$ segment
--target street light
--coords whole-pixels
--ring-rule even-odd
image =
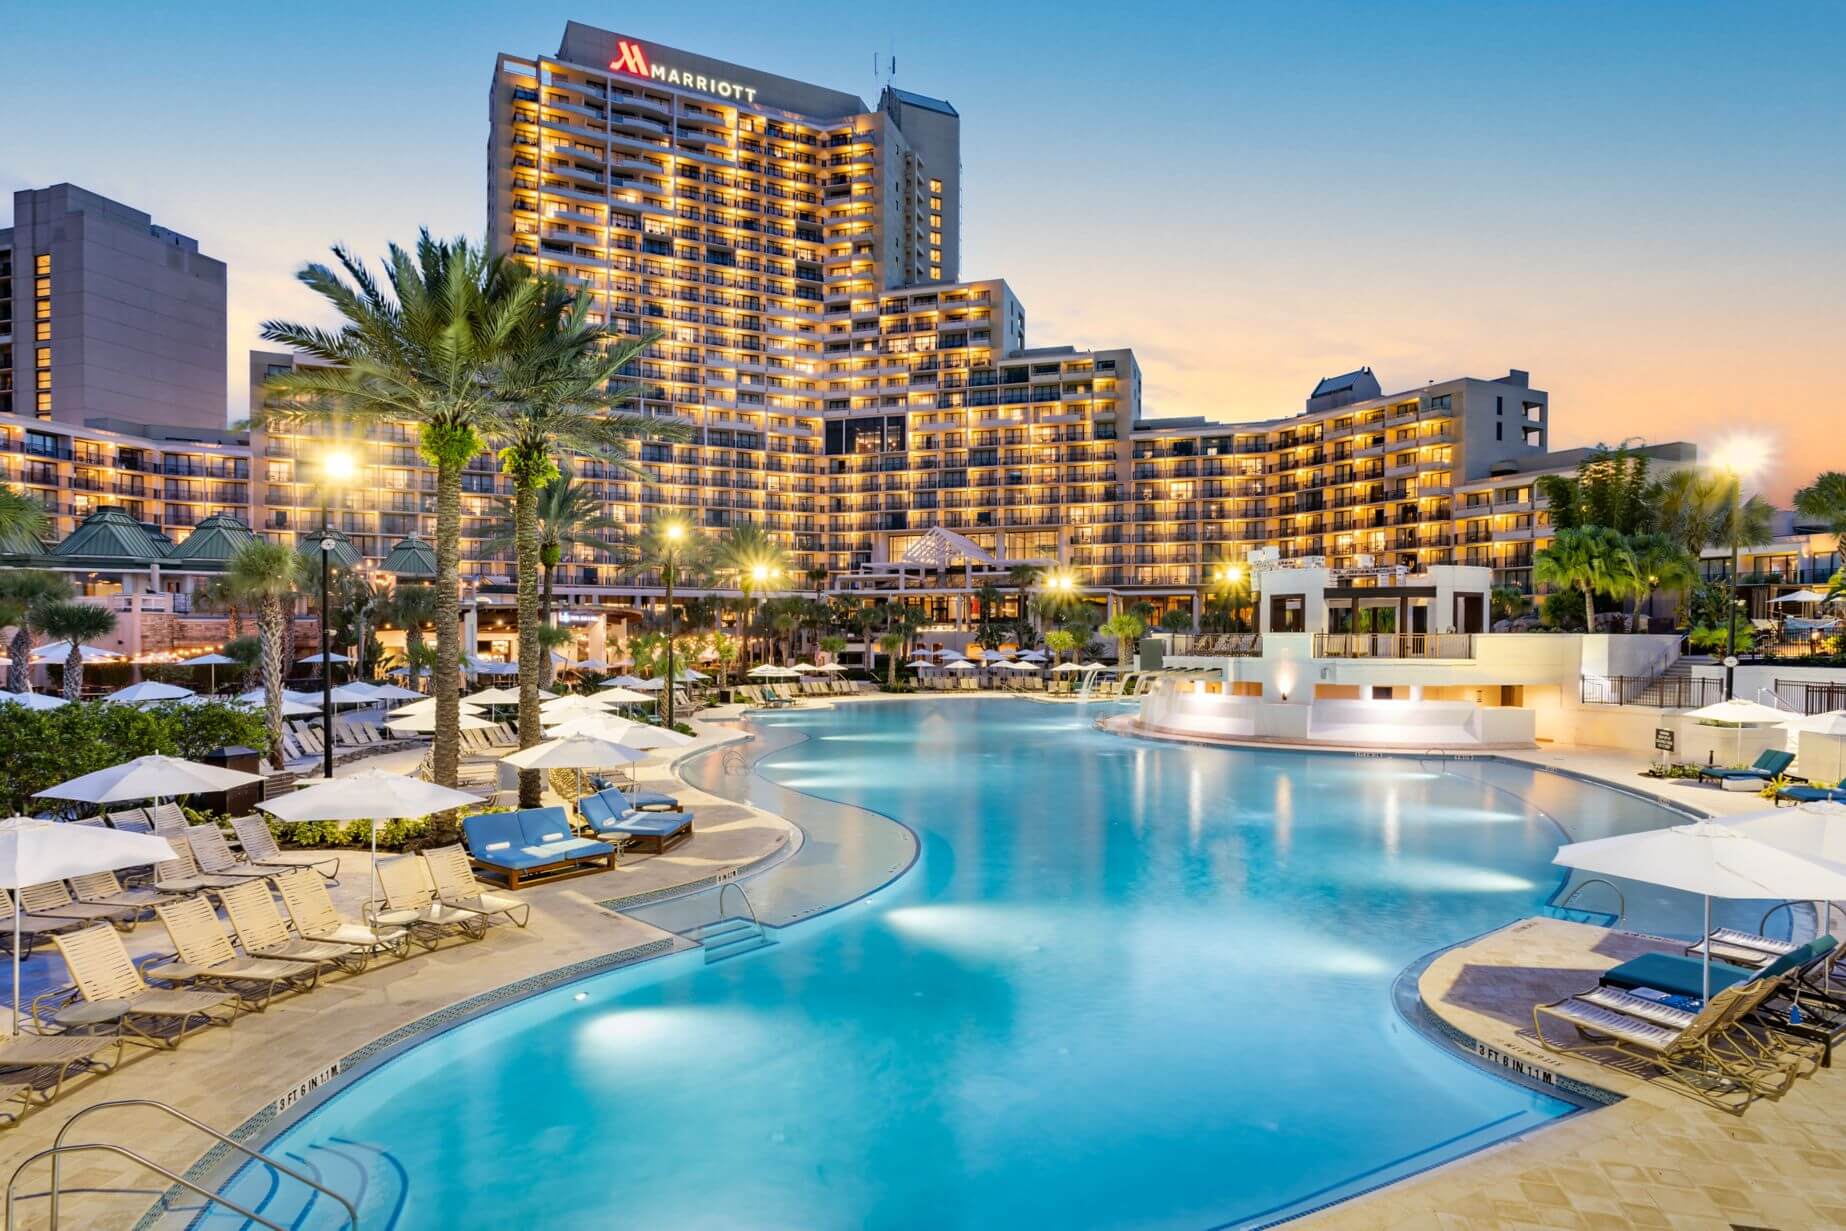
[[[668,623],[666,654],[664,722],[670,730],[674,725],[675,711],[673,692],[674,686],[674,663],[676,624],[673,590],[679,547],[686,535],[686,525],[675,520],[668,520],[661,525],[660,532]]]
[[[1743,482],[1759,473],[1768,459],[1769,451],[1765,442],[1756,437],[1739,436],[1723,441],[1713,455],[1713,468],[1730,478],[1729,509],[1726,531],[1731,551],[1728,593],[1728,622],[1724,696],[1727,701],[1734,697],[1734,676],[1736,661],[1738,586],[1740,563],[1740,541],[1741,493]]]
[[[320,510],[322,523],[320,544],[320,663],[322,678],[321,706],[324,777],[330,780],[334,775],[334,745],[329,606],[331,556],[337,545],[330,533],[330,490],[349,481],[355,469],[351,455],[334,449],[321,456]]]
[[[765,562],[757,562],[749,567],[750,587],[751,593],[756,599],[756,612],[760,616],[761,602],[760,594],[765,584],[781,570]],[[747,623],[744,632],[744,658],[747,663],[749,656],[749,634]],[[767,650],[767,639],[764,646]]]

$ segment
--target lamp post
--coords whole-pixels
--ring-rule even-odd
[[[761,592],[764,586],[779,570],[767,563],[757,563],[750,566],[749,573],[756,614],[760,615],[761,605]],[[745,634],[745,659],[748,660],[749,637],[747,624]],[[767,638],[764,648],[767,649]]]
[[[1741,490],[1744,480],[1758,472],[1766,459],[1766,449],[1762,442],[1749,437],[1738,437],[1721,444],[1714,457],[1714,467],[1730,477],[1729,498],[1726,522],[1726,535],[1730,549],[1730,560],[1727,609],[1728,620],[1724,683],[1724,700],[1733,699],[1736,666],[1738,589],[1740,566],[1740,524],[1742,504]]]
[[[677,623],[673,591],[679,546],[686,535],[686,527],[678,521],[668,521],[661,527],[663,572],[668,623],[663,717],[666,725],[670,730],[675,722],[674,689],[675,662],[674,658]]]
[[[322,523],[320,547],[320,661],[322,680],[321,710],[323,751],[323,776],[330,781],[334,775],[333,704],[331,698],[330,586],[331,556],[336,544],[330,533],[330,489],[349,479],[353,470],[351,457],[343,452],[333,451],[321,456],[320,508]]]

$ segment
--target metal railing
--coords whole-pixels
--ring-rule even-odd
[[[1319,633],[1314,636],[1313,653],[1316,658],[1423,659],[1472,659],[1474,655],[1474,635],[1465,633]]]
[[[1810,715],[1846,708],[1846,683],[1783,680],[1777,679],[1774,685],[1774,695],[1795,712]]]
[[[101,1110],[132,1106],[150,1108],[189,1125],[223,1145],[294,1180],[339,1203],[346,1211],[347,1225],[357,1231],[360,1225],[356,1205],[351,1199],[272,1157],[243,1144],[167,1104],[149,1099],[117,1099],[98,1103],[74,1113],[57,1133],[52,1146],[26,1157],[11,1172],[5,1194],[5,1225],[10,1228],[20,1225],[15,1219],[18,1180],[23,1172],[37,1161],[51,1161],[51,1185],[47,1193],[30,1195],[49,1197],[48,1228],[55,1231],[59,1223],[62,1186],[61,1160],[69,1153],[100,1152],[119,1156],[202,1198],[206,1203],[224,1206],[251,1222],[274,1231],[286,1231],[276,1223],[119,1144],[107,1142],[66,1143],[67,1136],[79,1120]],[[131,1195],[150,1193],[150,1190],[104,1187],[81,1190],[92,1193]]]
[[[1204,656],[1257,657],[1261,655],[1261,639],[1258,633],[1208,633],[1195,635],[1177,634],[1172,637],[1170,654],[1177,656]]]
[[[1688,676],[1663,675],[1650,677],[1632,676],[1597,677],[1585,676],[1580,679],[1580,703],[1586,705],[1631,705],[1665,709],[1693,709],[1724,700],[1723,679]]]

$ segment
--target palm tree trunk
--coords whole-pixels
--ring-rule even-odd
[[[1586,633],[1594,633],[1594,614],[1593,591],[1586,585],[1583,589],[1586,617]]]
[[[544,562],[542,570],[542,590],[540,598],[539,623],[548,626],[552,623],[553,600],[554,596],[553,579],[554,565]],[[548,689],[554,678],[554,670],[550,654],[546,652],[542,656],[539,675],[539,686]]]
[[[31,634],[26,615],[22,614],[11,640],[10,659],[8,670],[8,690],[15,693],[22,693],[28,690],[29,680],[29,658],[31,650]]]
[[[517,602],[517,641],[519,691],[518,746],[528,749],[541,741],[538,693],[542,658],[548,660],[550,652],[539,644],[540,601],[539,590],[539,528],[537,511],[538,489],[515,478],[514,508]],[[543,787],[538,770],[522,770],[519,775],[519,798],[522,809],[538,807]]]
[[[83,645],[76,638],[72,638],[70,651],[64,666],[62,685],[62,694],[65,701],[74,703],[81,700],[83,663],[82,654]]]
[[[237,604],[231,604],[228,608],[228,612],[230,640],[240,639],[243,635],[243,627],[242,614]]]
[[[265,711],[269,745],[268,753],[271,765],[278,769],[283,767],[286,759],[282,745],[283,718],[282,691],[284,673],[283,662],[283,625],[289,616],[281,599],[265,599],[258,614],[261,670],[265,697]]]
[[[293,602],[292,598],[280,600],[280,613],[276,618],[280,620],[281,669],[285,679],[289,669],[295,662],[297,655],[297,632]]]
[[[459,678],[462,653],[459,604],[459,549],[461,472],[466,460],[445,455],[437,467],[436,516],[436,653],[430,689],[436,700],[432,755],[432,781],[453,788],[457,783],[459,756]]]

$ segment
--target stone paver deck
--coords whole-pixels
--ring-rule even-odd
[[[28,1155],[47,1146],[71,1114],[96,1102],[135,1097],[164,1101],[221,1130],[232,1130],[308,1079],[394,1031],[444,1009],[536,976],[619,955],[646,956],[683,942],[636,920],[601,909],[594,902],[702,880],[717,870],[755,864],[798,842],[799,831],[781,818],[692,789],[659,764],[641,767],[641,783],[675,792],[697,815],[695,836],[662,856],[624,855],[613,871],[525,888],[516,896],[533,905],[529,928],[498,924],[479,942],[451,940],[405,961],[378,963],[356,977],[333,973],[314,992],[278,998],[265,1013],[241,1015],[233,1027],[200,1030],[171,1052],[130,1045],[122,1070],[104,1077],[77,1079],[51,1107],[38,1108],[0,1138],[0,1182]],[[102,1112],[79,1131],[90,1140],[133,1142],[155,1161],[182,1173],[212,1144],[143,1110]],[[83,1195],[67,1199],[60,1222],[65,1227],[129,1227],[148,1206],[151,1198]],[[164,1187],[159,1181],[102,1155],[78,1155],[66,1161],[67,1185]],[[365,852],[343,853],[340,881],[331,891],[343,915],[357,917],[368,881]],[[158,922],[146,922],[130,938],[137,952],[159,948],[166,937]],[[45,1204],[40,1200],[22,1205],[19,1229],[45,1226]],[[686,754],[735,737],[734,731],[701,727],[701,743],[680,751]],[[43,1191],[47,1175],[42,1163],[21,1186],[20,1192]]]
[[[1680,951],[1681,946],[1577,923],[1529,918],[1438,956],[1418,980],[1423,1003],[1452,1027],[1515,1060],[1625,1096],[1621,1102],[1584,1113],[1346,1203],[1300,1224],[1330,1231],[1365,1228],[1477,1231],[1554,1227],[1599,1231],[1630,1227],[1722,1231],[1743,1227],[1799,1231],[1846,1226],[1846,1068],[1823,1069],[1800,1080],[1780,1101],[1757,1100],[1740,1116],[1723,1113],[1664,1085],[1576,1056],[1562,1056],[1543,1049],[1532,1035],[1531,1008],[1595,985],[1597,973],[1647,950]]]

